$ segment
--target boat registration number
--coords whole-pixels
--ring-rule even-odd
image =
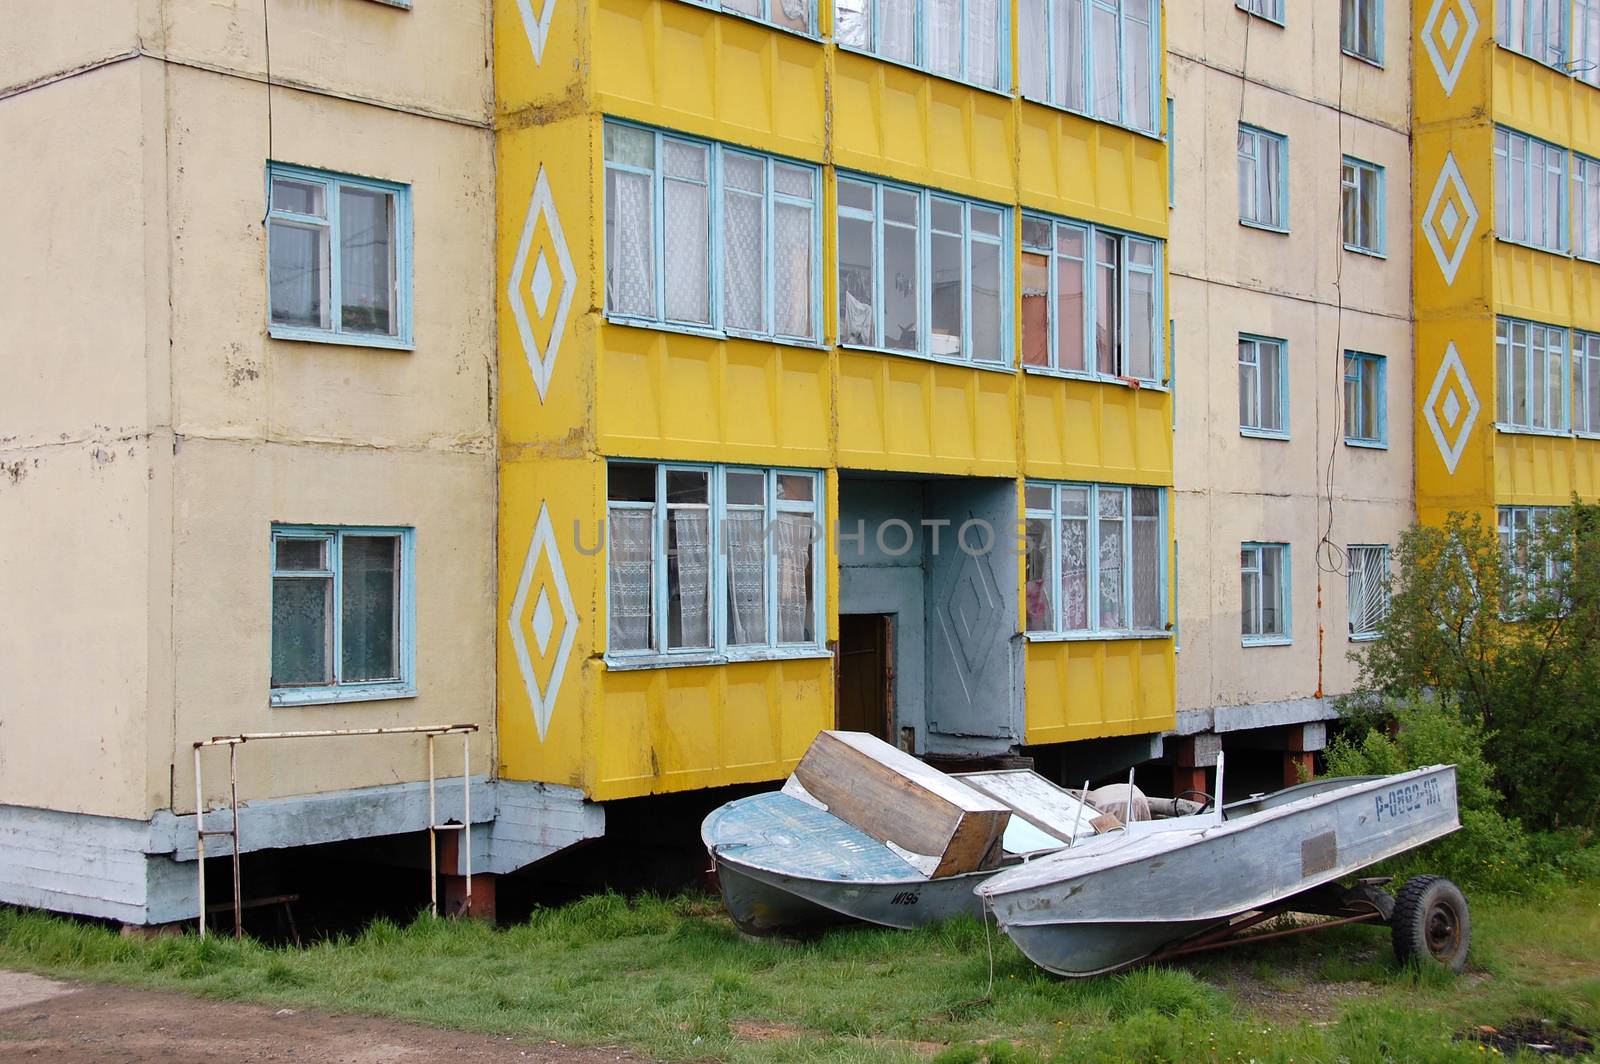
[[[1442,804],[1439,779],[1425,779],[1394,788],[1375,796],[1375,808],[1377,820],[1381,822],[1386,818],[1393,819],[1408,815],[1419,810]]]

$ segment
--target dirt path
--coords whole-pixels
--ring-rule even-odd
[[[640,1059],[619,1049],[571,1047],[552,1042],[521,1042],[508,1038],[444,1031],[389,1021],[203,1000],[180,994],[57,982],[28,974],[0,971],[0,1062],[94,1062],[98,1064],[235,1064],[390,1064],[436,1064],[447,1061],[453,1064],[643,1064]]]

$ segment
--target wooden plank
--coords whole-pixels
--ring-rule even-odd
[[[878,738],[858,732],[823,731],[795,769],[794,778],[811,798],[848,824],[890,846],[907,861],[930,876],[946,876],[995,866],[1002,852],[999,844],[1010,816],[1007,806],[953,779]]]

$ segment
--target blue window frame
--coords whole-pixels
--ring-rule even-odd
[[[1571,54],[1568,44],[1570,29],[1570,0],[1495,0],[1494,6],[1497,14],[1496,38],[1500,45],[1534,60],[1568,73],[1567,67]]]
[[[1577,436],[1600,437],[1600,334],[1574,331],[1572,338],[1573,387],[1572,429]]]
[[[1343,241],[1346,250],[1382,257],[1385,253],[1385,172],[1382,166],[1346,156],[1341,164],[1341,218]]]
[[[1009,4],[994,0],[837,0],[834,6],[834,39],[839,45],[993,91],[1009,92],[1011,86]]]
[[[1281,232],[1288,232],[1288,140],[1286,136],[1241,123],[1238,129],[1238,162],[1240,222],[1245,225]]]
[[[1291,643],[1291,565],[1290,546],[1286,543],[1244,542],[1241,546],[1241,612],[1242,640],[1245,645],[1281,645]]]
[[[1382,448],[1387,446],[1386,393],[1386,357],[1363,352],[1346,351],[1344,355],[1344,437],[1347,445]]]
[[[1600,87],[1600,0],[1574,0],[1572,18],[1573,61],[1569,66],[1574,77],[1591,85]]]
[[[1281,25],[1285,23],[1284,6],[1284,0],[1236,0],[1235,5],[1239,9]]]
[[[821,337],[821,176],[817,166],[607,119],[604,128],[605,182],[604,236],[606,312],[611,321],[723,336],[746,336],[789,343],[818,344]]]
[[[838,316],[840,345],[1002,368],[1010,363],[1013,259],[1009,249],[1012,230],[1011,209],[856,175],[838,175]]]
[[[1567,389],[1571,381],[1567,359],[1567,331],[1561,327],[1501,317],[1496,319],[1497,419],[1499,429],[1548,433],[1567,433],[1570,405]]]
[[[1289,438],[1289,399],[1287,353],[1287,342],[1282,339],[1240,333],[1238,344],[1240,429],[1242,435],[1281,439]]]
[[[412,347],[411,284],[411,207],[409,186],[272,162],[267,165],[269,334],[277,338],[396,348]]]
[[[607,661],[619,666],[815,655],[824,652],[822,502],[824,482],[820,471],[680,463],[646,463],[615,459],[608,463],[607,596]]]
[[[814,0],[723,0],[719,3],[713,0],[687,0],[687,2],[751,19],[788,31],[811,37],[816,37],[816,13]]]
[[[1590,261],[1600,261],[1600,160],[1573,151],[1572,158],[1573,169],[1572,210],[1573,219],[1572,250],[1577,257]],[[1600,0],[1596,0],[1598,12],[1600,10]]]
[[[1160,385],[1163,373],[1162,272],[1162,241],[1073,221],[1029,213],[1023,216],[1021,265],[1022,364],[1027,371],[1056,372],[1115,381],[1137,380],[1145,384]]]
[[[1025,570],[1026,629],[1030,637],[1122,638],[1168,634],[1167,502],[1165,488],[1083,483],[1028,482],[1025,489]]]
[[[1565,149],[1504,127],[1496,127],[1494,139],[1496,234],[1499,239],[1559,254],[1567,253],[1569,233],[1567,215],[1569,189],[1568,154]]]
[[[1384,9],[1383,0],[1342,0],[1341,13],[1341,50],[1347,55],[1381,66],[1383,62],[1383,41]]]
[[[1018,46],[1021,96],[1152,135],[1158,131],[1160,8],[1159,0],[1020,0]]]
[[[281,706],[414,696],[415,650],[414,529],[399,527],[304,526],[274,525],[271,534],[272,629],[270,705]]]
[[[1175,99],[1169,96],[1166,101],[1166,122],[1165,129],[1168,152],[1168,208],[1176,208],[1176,176]]]

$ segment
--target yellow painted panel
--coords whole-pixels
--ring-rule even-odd
[[[582,785],[589,708],[598,680],[589,663],[602,627],[603,554],[597,551],[596,515],[603,512],[603,465],[592,459],[503,459],[500,465],[499,568],[497,671],[500,767],[507,778]],[[552,624],[542,645],[534,622],[543,598]],[[548,714],[542,736],[536,718]]]
[[[1014,165],[1013,102],[1009,97],[966,86],[846,50],[836,50],[833,83],[834,160],[838,166],[1005,203],[1014,202],[1016,185]]]
[[[1413,229],[1416,313],[1418,318],[1484,312],[1489,305],[1490,281],[1495,242],[1489,235],[1493,230],[1493,127],[1481,120],[1476,125],[1432,127],[1413,133],[1414,204],[1418,225]],[[1460,220],[1452,233],[1444,233],[1444,219],[1450,215],[1458,219],[1475,219],[1471,232],[1463,235]],[[1439,240],[1443,259],[1425,238],[1430,204],[1434,205],[1431,228]],[[1428,380],[1418,377],[1419,385],[1426,390]],[[1453,277],[1445,272],[1454,263]]]
[[[597,732],[590,794],[596,801],[783,778],[790,771],[818,731],[834,725],[832,658],[603,672],[599,696],[591,704]]]
[[[1031,641],[1026,648],[1026,708],[1025,737],[1028,744],[1048,743],[1167,730],[1174,727],[1175,655],[1171,639],[1145,640],[1067,641]]]
[[[1549,436],[1529,434],[1497,433],[1495,439],[1495,504],[1562,506],[1568,505],[1574,492],[1587,501],[1600,499],[1600,441],[1569,436]]]
[[[1493,437],[1496,402],[1494,323],[1487,313],[1473,317],[1422,319],[1416,325],[1417,396],[1415,418],[1417,498],[1419,509],[1472,509],[1486,504],[1492,496]],[[1452,350],[1458,359],[1449,370],[1444,368]],[[1475,415],[1469,419],[1472,398],[1479,404]],[[1435,423],[1444,442],[1442,447],[1432,431]],[[1426,415],[1431,408],[1434,417],[1431,424]],[[1452,471],[1448,458],[1452,455],[1456,460]]]
[[[594,268],[602,195],[598,168],[593,163],[598,124],[592,117],[582,116],[542,126],[501,131],[497,137],[498,263],[496,294],[499,358],[499,407],[501,438],[506,447],[535,441],[569,455],[581,454],[591,436],[595,379],[587,352],[593,348],[598,318],[587,309],[598,305],[599,272]],[[541,310],[534,279],[543,260],[551,284]],[[520,302],[521,321],[512,300]]]
[[[1513,244],[1496,241],[1494,247],[1494,290],[1496,311],[1505,314],[1558,324],[1569,324],[1572,319],[1572,259]]]
[[[563,100],[566,111],[577,113],[585,92],[582,74],[587,65],[584,58],[588,50],[587,21],[580,17],[581,4],[559,2],[551,9],[549,27],[541,45],[540,59],[535,60],[535,42],[521,16],[517,0],[494,0],[493,52],[496,112],[503,127],[509,116],[519,115],[531,106],[548,106]]]
[[[1572,132],[1572,99],[1574,79],[1504,48],[1494,48],[1492,79],[1492,113],[1495,121],[1558,144],[1570,144]]]
[[[1172,484],[1171,394],[1161,391],[1027,373],[1023,374],[1025,474],[1030,477],[1065,480],[1095,480],[1134,483]]]
[[[1021,172],[1020,177],[1021,202],[1024,206],[1164,237],[1167,232],[1167,145],[1162,141],[1024,100],[1020,105]]]
[[[1572,278],[1572,302],[1573,324],[1581,328],[1600,329],[1600,265],[1579,260],[1572,260],[1569,265]]]
[[[818,42],[674,0],[601,0],[595,11],[596,47],[593,60],[593,93],[602,112],[808,160],[821,161],[825,136],[824,47]]]
[[[974,475],[1015,476],[1016,452],[1014,422],[1016,375],[951,365],[915,358],[848,351],[839,351],[839,464],[844,467]]]
[[[820,467],[828,465],[829,379],[827,351],[739,339],[724,340],[607,323],[599,328],[598,443],[603,454],[711,461]]]

